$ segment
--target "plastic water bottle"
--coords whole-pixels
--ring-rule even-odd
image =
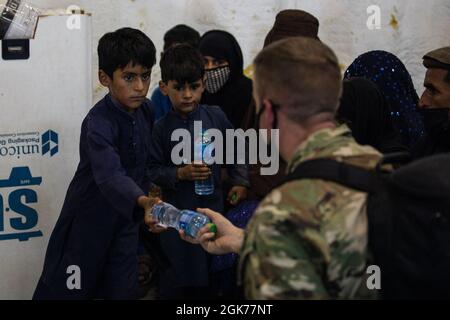
[[[199,134],[200,138],[196,141],[195,146],[195,151],[197,155],[197,159],[201,159],[204,163],[212,158],[212,153],[213,147],[212,140],[210,136],[204,132]],[[195,193],[198,195],[209,195],[213,194],[214,190],[214,179],[212,173],[207,179],[203,180],[195,180]]]
[[[165,227],[170,227],[174,228],[178,230],[182,230],[191,237],[196,238],[198,231],[206,225],[211,223],[211,220],[206,216],[202,214],[189,210],[180,210],[173,206],[169,204],[164,202],[160,202],[154,206],[152,210],[152,214],[155,219],[159,221],[159,224]],[[211,232],[216,232],[216,228],[213,223],[210,228]]]

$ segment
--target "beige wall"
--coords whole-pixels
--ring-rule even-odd
[[[178,23],[187,23],[202,32],[215,28],[226,29],[235,35],[243,48],[246,65],[250,64],[255,55],[262,46],[265,35],[270,28],[278,11],[287,8],[299,8],[309,11],[319,18],[321,25],[319,37],[335,50],[344,69],[356,56],[369,50],[380,49],[391,51],[402,59],[412,75],[418,94],[422,92],[421,84],[424,76],[424,70],[421,65],[421,58],[425,52],[435,48],[450,44],[447,30],[450,30],[450,0],[432,0],[428,1],[412,0],[302,0],[156,0],[28,0],[42,7],[65,7],[72,4],[77,4],[93,14],[93,39],[94,49],[100,36],[106,32],[125,26],[141,28],[151,37],[159,51],[162,47],[162,38],[165,31]],[[366,11],[367,7],[375,3],[381,8],[381,29],[372,31],[367,28],[366,23],[369,16]],[[94,100],[98,100],[104,92],[99,86],[98,82],[94,81]],[[156,83],[159,79],[159,72],[156,67],[152,81]],[[94,69],[97,60],[93,51]]]

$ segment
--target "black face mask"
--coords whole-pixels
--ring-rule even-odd
[[[449,115],[450,109],[446,108],[429,108],[425,109],[418,109],[423,118],[426,134],[432,136],[439,136],[450,132],[450,126]]]

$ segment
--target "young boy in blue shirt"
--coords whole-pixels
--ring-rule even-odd
[[[200,207],[212,207],[222,213],[224,207],[221,183],[221,164],[215,164],[208,166],[204,164],[193,164],[193,157],[188,159],[191,164],[179,166],[175,165],[171,158],[172,150],[179,142],[171,140],[172,132],[178,129],[186,129],[190,133],[192,141],[194,136],[194,121],[201,121],[203,131],[213,128],[220,130],[225,139],[225,130],[234,129],[220,107],[203,105],[199,104],[204,89],[205,71],[203,58],[198,50],[188,45],[182,44],[169,49],[165,51],[160,62],[162,77],[160,84],[161,92],[170,98],[173,107],[171,111],[155,123],[152,136],[152,145],[150,169],[150,176],[153,182],[161,187],[163,200],[181,209],[195,210]],[[209,257],[205,251],[198,246],[193,245],[181,240],[177,232],[172,228],[160,234],[160,244],[171,263],[171,267],[160,272],[160,294],[163,299],[176,299],[209,298]],[[232,202],[236,204],[246,198],[248,183],[247,165],[227,165],[228,172],[234,185],[229,194],[229,198],[234,194]],[[210,174],[214,178],[214,194],[206,196],[195,195],[194,181],[208,178]]]
[[[183,44],[188,44],[196,48],[198,47],[200,40],[200,36],[199,32],[192,28],[188,26],[183,24],[179,24],[167,31],[164,36],[164,43],[163,52],[172,47],[176,45]],[[162,93],[159,86],[154,89],[152,94],[151,99],[155,109],[155,121],[160,119],[172,109],[172,105],[169,98]]]
[[[146,97],[150,83],[151,70],[156,61],[156,50],[151,40],[141,31],[129,28],[124,28],[105,35],[100,39],[98,47],[99,65],[99,79],[102,85],[109,89],[109,93],[91,109],[82,124],[80,142],[80,161],[74,177],[68,189],[62,211],[50,238],[45,259],[43,272],[34,294],[34,299],[133,299],[137,297],[138,275],[137,258],[138,236],[138,225],[143,220],[144,209],[148,208],[150,200],[146,195],[150,187],[148,168],[151,133],[154,118],[151,103]],[[74,274],[74,270],[79,270],[78,275]],[[70,276],[80,276],[78,280]]]

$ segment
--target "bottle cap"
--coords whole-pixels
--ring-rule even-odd
[[[209,226],[209,231],[213,233],[217,233],[217,227],[214,223],[210,223]]]

